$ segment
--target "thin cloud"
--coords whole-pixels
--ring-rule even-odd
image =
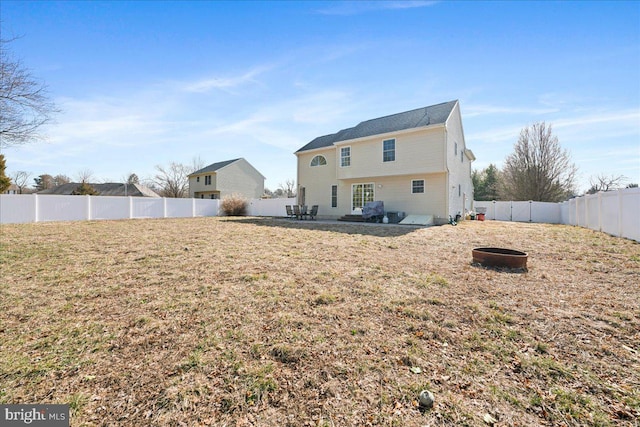
[[[246,85],[247,84],[259,84],[257,77],[271,69],[273,67],[265,66],[255,68],[237,76],[217,77],[208,78],[184,84],[182,89],[187,92],[200,93],[205,93],[215,89],[226,90]]]
[[[501,114],[501,115],[508,114],[525,114],[534,115],[554,113],[560,111],[556,108],[536,108],[496,106],[480,104],[476,105],[471,105],[464,107],[464,117],[474,117],[486,115]]]
[[[337,2],[326,8],[316,10],[316,13],[324,15],[349,16],[380,10],[393,10],[430,7],[440,2],[438,1],[345,1],[341,2]]]

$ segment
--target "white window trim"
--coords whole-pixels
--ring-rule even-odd
[[[424,179],[412,179],[411,182],[410,190],[411,194],[425,194],[426,190],[426,180]],[[414,192],[414,182],[416,182],[417,181],[422,181],[423,186],[422,184],[423,191],[421,192]]]
[[[344,147],[340,147],[340,152],[339,163],[341,168],[345,167],[349,167],[351,166],[351,162],[352,154],[351,146],[342,146]],[[349,150],[349,165],[344,166],[343,163],[343,161],[342,150],[348,148]]]
[[[327,161],[325,156],[320,154],[313,157],[310,162],[310,167],[326,166],[327,165]],[[318,165],[313,165],[313,160],[320,157],[324,159],[324,164],[319,163]],[[319,161],[320,163],[320,160]]]
[[[389,138],[382,141],[382,162],[384,163],[395,162],[396,160],[396,138]],[[385,153],[384,143],[388,141],[393,141],[394,146],[393,147],[393,160],[386,160],[384,159]]]
[[[354,186],[358,185],[362,185],[362,186],[366,185],[370,185],[373,191],[373,201],[375,201],[375,183],[373,182],[361,182],[359,183],[355,183],[351,184],[351,199],[350,204],[352,212],[353,212],[354,207],[353,206],[353,200],[354,192],[353,190]]]

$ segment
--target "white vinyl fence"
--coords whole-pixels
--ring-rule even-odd
[[[220,206],[221,200],[201,199],[151,198],[139,197],[40,195],[33,194],[29,195],[0,195],[0,223],[24,223],[48,221],[105,220],[144,218],[170,218],[216,216],[221,215]],[[285,205],[297,203],[295,198],[286,199],[249,199],[247,215],[254,216],[286,216]]]
[[[640,188],[625,189],[582,196],[560,203],[535,202],[531,201],[474,201],[474,207],[486,209],[485,219],[494,220],[543,223],[554,223],[581,226],[613,235],[640,241]]]

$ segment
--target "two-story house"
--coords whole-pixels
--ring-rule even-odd
[[[296,152],[297,159],[298,203],[306,205],[319,205],[319,217],[336,218],[346,214],[357,213],[369,201],[383,201],[385,210],[403,212],[407,215],[431,215],[436,222],[446,222],[450,214],[454,216],[459,213],[463,216],[473,203],[473,186],[471,178],[471,163],[475,158],[472,152],[466,147],[459,103],[455,100],[448,102],[362,122],[356,126],[314,139]]]
[[[238,158],[230,160],[214,163],[194,172],[188,176],[189,180],[189,197],[196,198],[221,199],[228,195],[237,194],[241,195],[248,199],[257,198],[261,198],[264,193],[264,185],[265,177],[247,161],[243,158]]]

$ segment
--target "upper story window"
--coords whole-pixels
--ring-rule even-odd
[[[341,154],[341,164],[340,162],[341,167],[347,167],[351,165],[351,147],[342,147],[340,152]]]
[[[311,167],[325,165],[327,164],[326,158],[325,157],[321,155],[316,155],[312,160],[310,164]]]
[[[383,162],[395,161],[395,139],[391,139],[387,140],[383,140]]]
[[[207,175],[206,177],[205,175],[205,185],[211,185],[212,180],[211,179],[211,175]]]
[[[200,176],[196,177],[196,182],[200,182],[200,177],[198,177]]]
[[[464,150],[461,150],[460,154],[461,162],[464,162]]]
[[[454,155],[457,155],[458,149],[458,145],[456,141],[454,144]]]

